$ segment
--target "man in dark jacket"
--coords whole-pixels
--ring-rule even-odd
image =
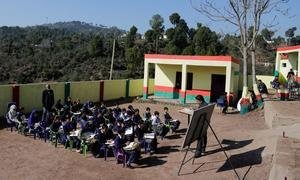
[[[51,111],[54,104],[54,93],[52,89],[51,89],[49,84],[46,84],[46,89],[43,91],[42,96],[43,112],[42,122],[43,121],[48,121],[48,119],[47,119],[49,115],[50,111]]]

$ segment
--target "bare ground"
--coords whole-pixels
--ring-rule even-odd
[[[180,151],[187,125],[187,117],[177,112],[181,107],[169,105],[170,113],[174,118],[180,119],[182,123],[179,132],[175,134],[169,134],[165,140],[159,140],[158,152],[152,156],[143,154],[139,164],[133,164],[134,169],[123,168],[122,165],[116,163],[113,157],[108,158],[108,160],[94,158],[89,154],[86,158],[81,154],[67,150],[60,146],[56,148],[49,143],[20,135],[15,132],[12,133],[4,129],[0,131],[0,140],[1,144],[0,159],[0,179],[26,179],[30,180],[53,179],[156,179],[154,178],[164,179],[225,179],[223,180],[237,179],[232,169],[229,165],[217,142],[211,132],[208,133],[208,145],[207,150],[209,154],[203,157],[196,159],[193,166],[191,162],[184,166],[180,176],[176,175],[185,152]],[[226,150],[241,179],[268,179],[277,140],[272,136],[264,136],[266,129],[263,111],[255,111],[243,116],[235,114],[220,115],[218,109],[215,109],[211,122],[212,126]],[[148,105],[152,111],[157,110],[162,114],[164,105],[143,103],[131,103],[134,107],[139,108],[142,113]],[[130,104],[125,104],[121,106],[127,107]]]

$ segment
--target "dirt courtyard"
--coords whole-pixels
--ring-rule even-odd
[[[184,155],[181,149],[187,126],[187,116],[178,112],[181,107],[168,105],[172,117],[181,121],[179,132],[175,134],[169,133],[164,140],[158,140],[159,142],[157,153],[150,155],[142,154],[142,158],[138,164],[133,164],[135,169],[123,168],[121,164],[116,164],[114,157],[109,157],[105,162],[103,158],[96,159],[89,153],[86,158],[81,154],[65,149],[61,144],[56,148],[48,142],[46,143],[40,140],[35,140],[31,137],[26,137],[13,132],[7,131],[6,129],[0,130],[0,140],[1,144],[0,159],[0,180],[19,179],[31,180],[54,179],[159,179],[225,179],[223,180],[237,179],[224,154],[218,145],[211,131],[208,132],[208,154],[200,158],[196,159],[194,165],[190,162],[185,165],[182,170],[180,176],[177,176],[177,172]],[[219,114],[219,109],[216,108],[211,119],[211,124],[229,156],[241,179],[268,179],[270,171],[277,139],[263,132],[267,129],[265,123],[263,110],[255,111],[243,116],[234,113],[225,115]],[[152,113],[156,110],[162,114],[164,105],[144,103],[131,103],[135,108],[139,108],[142,115],[146,107],[150,107]],[[123,104],[122,107],[126,107],[130,104]],[[189,153],[189,158],[193,155]]]

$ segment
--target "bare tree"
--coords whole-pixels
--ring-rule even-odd
[[[242,98],[246,98],[248,91],[247,67],[248,57],[248,51],[251,50],[252,60],[252,71],[254,83],[256,84],[255,63],[255,47],[257,35],[260,29],[262,16],[267,13],[277,10],[280,4],[288,2],[290,0],[228,0],[226,6],[220,8],[214,0],[200,0],[198,6],[194,6],[191,0],[190,1],[193,7],[202,14],[206,16],[210,19],[214,21],[224,21],[236,26],[240,34],[240,44],[239,48],[242,54],[243,58],[242,60],[243,64],[243,89]],[[248,31],[250,27],[254,27],[251,35]]]

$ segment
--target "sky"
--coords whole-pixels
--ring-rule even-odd
[[[189,27],[196,27],[196,23],[201,23],[209,27],[213,30],[221,34],[228,33],[233,33],[237,32],[236,29],[227,23],[221,22],[215,22],[202,15],[194,9],[192,5],[197,6],[197,2],[202,0],[0,0],[0,26],[25,26],[38,25],[46,23],[52,23],[62,21],[83,21],[88,23],[101,24],[110,27],[115,26],[128,31],[133,24],[138,28],[139,33],[143,33],[150,28],[149,21],[154,14],[159,14],[165,19],[165,27],[168,28],[172,26],[169,22],[169,17],[172,13],[176,12],[188,23]],[[286,16],[280,15],[277,19],[278,24],[272,29],[276,31],[276,35],[284,36],[284,32],[289,28],[294,26],[298,29],[295,34],[300,34],[300,11],[298,10],[300,6],[300,0],[290,0],[288,5],[289,9],[289,15]],[[263,23],[266,24],[274,23],[273,22],[274,13],[270,13],[264,16]],[[215,0],[219,6],[226,5],[227,0]]]

